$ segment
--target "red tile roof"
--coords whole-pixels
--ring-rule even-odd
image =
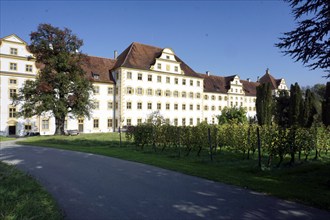
[[[260,78],[259,82],[263,84],[268,83],[270,83],[271,87],[272,90],[277,89],[281,81],[281,79],[276,79],[271,75],[270,74],[268,69],[267,68],[265,75],[264,75]]]
[[[116,60],[108,58],[104,58],[92,56],[84,56],[82,60],[82,67],[85,72],[86,70],[87,77],[91,80],[95,82],[115,83],[115,82],[110,71],[114,66],[116,62]],[[98,75],[98,79],[97,79],[93,76]]]
[[[155,63],[155,59],[160,57],[161,54],[163,50],[162,48],[152,46],[134,42],[127,48],[118,56],[116,64],[113,69],[115,69],[121,67],[133,68],[137,69],[146,70],[150,70],[150,67]],[[179,58],[180,57],[175,56],[176,60],[181,63],[181,68],[184,72],[184,76],[196,77],[200,78],[200,76]]]

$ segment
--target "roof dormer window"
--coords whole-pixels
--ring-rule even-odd
[[[166,59],[170,59],[170,56],[166,56]]]
[[[92,75],[93,79],[94,79],[98,80],[99,78],[99,74],[95,73],[92,73]]]

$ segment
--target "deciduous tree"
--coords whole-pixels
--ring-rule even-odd
[[[37,76],[35,81],[27,81],[24,86],[20,89],[18,96],[14,100],[14,104],[20,104],[21,108],[21,115],[25,117],[30,117],[36,115],[41,115],[47,112],[55,118],[56,129],[55,134],[64,134],[64,125],[65,117],[70,116],[85,116],[89,117],[93,107],[93,103],[91,99],[92,84],[87,78],[85,73],[81,67],[81,59],[84,55],[78,52],[84,42],[71,32],[68,28],[61,29],[48,24],[39,24],[37,31],[30,33],[31,41],[30,50],[36,58],[36,62],[41,64],[42,68]]]

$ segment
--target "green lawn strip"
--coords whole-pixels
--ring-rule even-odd
[[[268,170],[259,171],[256,159],[242,160],[242,153],[233,153],[224,151],[215,155],[215,161],[211,162],[208,156],[205,152],[201,157],[197,157],[195,152],[187,157],[182,155],[179,159],[176,151],[167,148],[165,152],[155,152],[149,147],[143,151],[135,149],[134,145],[129,142],[123,141],[123,147],[119,148],[118,134],[83,135],[72,137],[32,137],[19,143],[41,146],[91,153],[119,158],[132,161],[148,164],[216,181],[235,185],[271,195],[281,198],[300,202],[317,207],[330,210],[330,164],[329,160],[319,161],[310,161],[299,164],[293,167],[287,167],[275,168]]]
[[[0,162],[0,219],[8,220],[15,219],[41,219],[58,220],[63,219],[62,215],[59,210],[55,202],[49,194],[31,177],[17,170],[14,166],[10,166]]]
[[[12,140],[15,140],[17,138],[12,138],[8,137],[0,136],[0,142]]]

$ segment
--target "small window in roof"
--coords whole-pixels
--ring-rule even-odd
[[[92,73],[92,77],[95,79],[99,79],[99,74],[97,73]]]

